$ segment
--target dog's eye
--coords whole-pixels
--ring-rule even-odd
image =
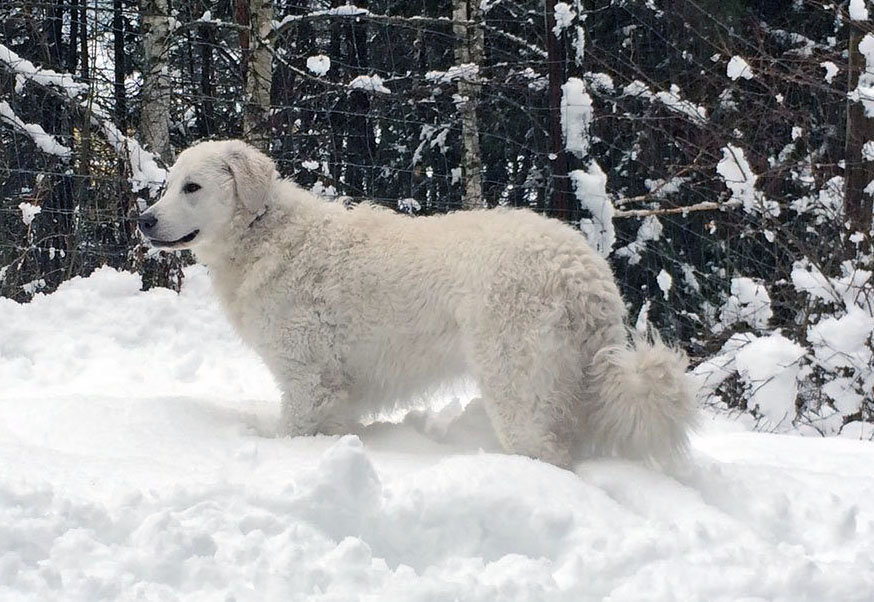
[[[193,193],[201,189],[200,185],[196,183],[191,182],[186,184],[183,188],[183,192],[186,193]]]

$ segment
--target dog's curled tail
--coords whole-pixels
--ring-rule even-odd
[[[691,384],[685,372],[688,362],[684,354],[665,345],[656,336],[651,343],[638,335],[628,347],[612,347],[601,350],[594,358],[591,375],[596,383],[596,408],[589,416],[589,442],[599,455],[615,455],[627,458],[653,460],[661,464],[668,464],[683,457],[688,449],[688,435],[695,425],[695,407]]]

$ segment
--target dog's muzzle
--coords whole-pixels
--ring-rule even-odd
[[[187,244],[193,241],[199,235],[199,230],[197,229],[175,240],[166,240],[156,237],[155,231],[158,221],[157,217],[147,212],[138,218],[138,226],[143,235],[147,238],[152,246],[163,248],[171,248]]]

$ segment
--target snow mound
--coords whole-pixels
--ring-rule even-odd
[[[270,434],[278,415],[278,394],[258,360],[235,339],[212,296],[204,267],[191,267],[180,295],[164,290],[141,291],[138,277],[103,268],[25,306],[0,298],[0,472],[0,600],[96,602],[126,600],[343,601],[347,600],[572,602],[610,600],[793,600],[866,601],[874,583],[874,445],[845,438],[818,439],[751,433],[724,419],[706,418],[689,463],[667,474],[618,460],[588,460],[572,472],[523,457],[500,454],[481,402],[452,400],[439,410],[423,407],[397,423],[375,422],[346,437],[275,438]],[[736,356],[748,373],[764,378],[786,363]]]

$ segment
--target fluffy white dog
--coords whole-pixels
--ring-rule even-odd
[[[508,452],[524,454],[563,466],[594,453],[665,459],[684,451],[694,412],[682,355],[659,343],[629,342],[624,322],[626,311],[609,266],[572,227],[526,210],[483,210],[412,219],[365,203],[351,209],[324,200],[279,177],[271,159],[239,140],[200,143],[182,153],[169,173],[165,195],[138,219],[141,230],[154,246],[173,249],[190,248],[208,267],[218,296],[241,337],[261,355],[282,390],[282,430],[291,435],[350,432],[361,415],[393,408],[445,382],[468,375],[476,379],[498,438]]]

